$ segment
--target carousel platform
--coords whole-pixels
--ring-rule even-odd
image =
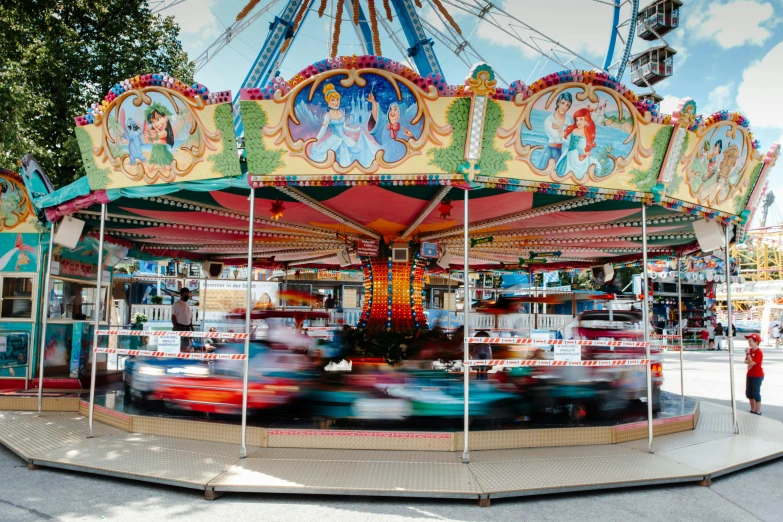
[[[101,421],[94,422],[94,438],[87,438],[88,428],[83,405],[77,398],[48,398],[44,407],[65,409],[38,413],[27,411],[0,411],[0,442],[27,462],[29,468],[48,467],[197,489],[209,500],[227,492],[352,495],[414,497],[418,496],[473,499],[486,506],[496,498],[695,481],[705,486],[718,476],[783,456],[783,423],[743,412],[739,413],[739,434],[733,433],[729,408],[702,401],[696,424],[692,430],[654,437],[654,454],[648,453],[646,439],[602,445],[588,445],[471,451],[471,462],[465,465],[458,447],[440,448],[440,439],[421,439],[435,449],[415,451],[380,449],[396,439],[369,437],[366,450],[328,448],[270,447],[277,434],[248,429],[248,458],[239,459],[239,444],[209,441],[219,439],[211,423],[202,423],[202,430],[191,430],[189,439],[154,432],[154,418],[143,434],[127,431],[127,419],[101,411]],[[232,430],[238,440],[238,426]],[[334,439],[313,434],[313,438]],[[329,446],[319,441],[314,445]]]

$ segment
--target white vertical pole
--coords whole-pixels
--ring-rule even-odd
[[[46,269],[44,281],[44,287],[43,296],[44,294],[43,307],[40,328],[39,372],[38,393],[38,414],[40,415],[42,411],[42,401],[44,370],[45,347],[46,341],[46,331],[48,322],[49,304],[49,287],[51,283],[51,267],[53,256],[52,254],[53,250],[55,226],[55,221],[50,222],[49,239],[49,243],[47,257]]]
[[[450,332],[451,328],[451,322],[450,318],[451,306],[450,307],[451,301],[457,302],[451,295],[451,273],[450,268],[447,273],[448,281],[448,292],[447,294],[449,299],[449,303],[446,307],[447,311],[447,328]]]
[[[466,188],[464,194],[463,243],[463,252],[464,260],[463,264],[464,274],[464,338],[463,355],[464,395],[463,399],[464,405],[464,438],[463,463],[469,463],[469,373],[470,369],[469,362],[469,345],[467,340],[470,336],[469,317],[469,310],[471,304],[469,270],[469,249],[470,245],[469,240],[469,194]]]
[[[648,298],[648,280],[647,235],[646,212],[646,205],[642,201],[641,218],[642,225],[643,269],[643,312],[644,340],[647,344],[646,351],[646,359],[650,360],[650,349],[649,345],[650,335],[649,305]],[[653,424],[652,383],[651,370],[651,365],[649,362],[646,366],[647,402],[648,432],[648,451],[652,454]]]
[[[287,293],[288,281],[288,263],[284,263],[284,273],[285,271],[284,278],[283,291]],[[287,303],[287,297],[283,297],[282,307],[284,311],[285,310]]]
[[[101,204],[101,216],[100,231],[98,249],[98,265],[96,301],[94,315],[94,327],[92,353],[87,355],[92,357],[89,403],[89,433],[88,438],[93,438],[93,433],[94,400],[97,372],[97,355],[95,351],[98,345],[98,331],[100,326],[101,314],[101,299],[102,287],[103,265],[103,254],[104,236],[106,216],[106,204]]]
[[[681,286],[680,258],[678,255],[676,263],[678,304],[678,325],[679,343],[680,351],[679,355],[680,363],[680,374],[681,396],[684,400],[684,378],[683,355],[684,348],[683,331],[682,305]]]
[[[241,447],[240,458],[245,458],[247,455],[246,440],[247,418],[248,377],[249,371],[249,352],[252,317],[252,277],[254,234],[255,206],[255,189],[251,186],[250,197],[248,249],[247,266],[246,316],[245,327],[247,336],[245,340],[244,351],[245,358],[243,366],[243,384],[242,407],[241,432]]]
[[[730,246],[730,233],[731,229],[729,224],[726,224],[725,229],[725,245],[724,245],[727,292],[727,323],[725,331],[730,335],[727,335],[729,356],[730,372],[730,385],[731,401],[732,423],[735,433],[739,433],[737,418],[735,392],[734,359],[733,337],[736,333],[732,327],[733,323],[732,318],[733,312],[731,288]]]

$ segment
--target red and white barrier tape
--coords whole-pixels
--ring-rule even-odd
[[[532,360],[471,360],[467,362],[467,366],[491,366],[514,367],[545,366],[571,366],[592,367],[615,366],[643,366],[649,364],[651,360],[643,359],[625,359],[623,360],[603,360],[581,361]]]
[[[674,334],[650,334],[650,338],[653,339],[680,339],[680,335]]]
[[[186,359],[213,360],[243,360],[247,358],[244,354],[226,354],[204,353],[172,353],[155,351],[103,348],[94,348],[94,353],[102,353],[122,355],[152,357]]]
[[[151,331],[129,330],[99,330],[96,335],[142,336],[159,337],[166,337],[170,336],[177,337],[216,338],[227,339],[246,339],[249,334],[243,333],[200,332],[188,331]]]
[[[301,328],[304,330],[309,330],[316,331],[314,330],[336,331],[341,330],[345,327],[341,326],[312,326],[308,327],[306,326]]]
[[[651,344],[648,342],[622,341],[606,340],[608,341],[596,340],[573,340],[551,339],[546,340],[514,337],[469,337],[465,340],[470,344],[520,344],[543,345],[569,345],[592,346],[605,346],[645,348]]]

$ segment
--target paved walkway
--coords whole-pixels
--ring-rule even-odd
[[[646,440],[613,445],[482,451],[472,451],[470,465],[461,464],[461,453],[445,452],[372,451],[250,447],[248,459],[238,459],[239,446],[149,435],[133,434],[96,422],[94,439],[86,439],[87,420],[75,413],[45,412],[41,418],[30,412],[0,412],[0,442],[31,464],[198,489],[210,498],[222,492],[292,493],[485,499],[667,483],[707,481],[723,474],[783,456],[783,423],[740,412],[740,435],[732,434],[730,409],[710,403],[702,403],[697,429],[654,439],[655,454],[648,454]]]

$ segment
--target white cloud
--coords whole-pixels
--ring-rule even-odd
[[[698,111],[706,115],[722,110],[735,110],[736,103],[733,96],[734,88],[734,83],[727,83],[729,84],[720,85],[714,88],[708,95],[707,102],[704,108]]]
[[[737,101],[740,109],[749,119],[753,127],[770,127],[783,129],[783,105],[777,102],[780,92],[780,87],[783,83],[783,41],[774,47],[760,60],[752,64],[744,70],[742,80],[738,90]]]
[[[676,110],[683,99],[676,96],[670,95],[664,95],[664,97],[660,104],[660,111],[665,114],[672,114]]]
[[[684,27],[690,32],[689,36],[699,40],[713,40],[725,49],[746,45],[761,45],[772,36],[771,30],[779,21],[774,15],[774,8],[770,3],[751,0],[741,0],[727,3],[710,2],[709,6],[692,4],[688,5],[689,14]]]
[[[543,3],[530,1],[506,0],[499,5],[502,9],[520,20],[599,66],[603,65],[604,56],[607,51],[612,9],[598,2],[566,0],[547,0]],[[486,21],[481,23],[476,33],[478,37],[496,45],[518,49],[527,58],[538,59],[542,55]],[[552,46],[539,36],[531,42],[532,32],[516,21],[512,21],[501,13],[493,10],[488,16],[496,20],[507,30],[516,33],[526,41],[547,50]],[[590,66],[581,61],[577,61],[573,68]]]
[[[161,12],[161,16],[173,16],[180,27],[182,36],[197,36],[203,46],[207,45],[210,42],[203,39],[215,38],[222,32],[223,26],[214,13],[218,9],[217,0],[190,0],[178,4]]]

